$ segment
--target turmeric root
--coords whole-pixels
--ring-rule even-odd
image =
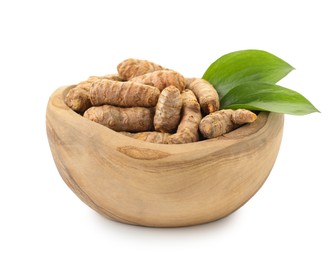
[[[241,125],[247,123],[251,123],[255,121],[257,117],[258,116],[254,113],[248,110],[242,109],[236,109],[238,110],[234,110],[234,112],[232,115],[232,121],[236,124]]]
[[[80,83],[69,91],[65,98],[65,102],[68,106],[88,119],[101,124],[130,137],[153,143],[166,144],[177,144],[195,142],[201,139],[217,137],[235,129],[243,124],[253,122],[257,117],[253,112],[242,109],[234,110],[228,109],[219,111],[220,102],[217,91],[208,81],[198,78],[185,78],[178,73],[146,60],[132,59],[126,59],[117,66],[118,74],[109,74],[101,76],[90,76],[87,80]]]
[[[70,89],[65,98],[65,102],[69,108],[70,107],[73,110],[81,114],[87,109],[92,106],[90,99],[90,90],[92,83],[87,81],[85,81],[80,83],[75,87],[71,89]]]
[[[201,106],[202,111],[205,115],[218,111],[219,107],[219,97],[217,92],[213,86],[207,81],[203,79],[195,79],[188,85],[188,89],[192,90],[195,94],[196,95]]]
[[[153,143],[163,144],[167,144],[168,142],[168,137],[172,134],[159,132],[152,131],[148,131],[146,132],[133,133],[125,132],[120,132],[120,133],[125,135],[136,139],[145,141]]]
[[[73,110],[81,114],[85,112],[88,108],[92,106],[91,100],[90,97],[90,89],[95,81],[103,79],[108,79],[117,81],[121,81],[120,75],[116,74],[106,74],[108,75],[100,76],[91,76],[85,81],[81,82],[75,87],[69,90],[68,94],[65,98],[65,103]]]
[[[88,119],[95,122],[103,125],[113,130],[118,131],[138,132],[149,131],[153,129],[153,121],[154,109],[150,108],[138,107],[125,108],[121,108],[109,105],[104,105],[102,106],[92,107],[85,111],[83,116]]]
[[[186,83],[186,82],[183,76],[177,72],[170,70],[159,70],[136,77],[132,78],[130,81],[136,82],[144,84],[153,86],[157,88],[161,91],[168,86],[172,85],[179,89],[181,93],[185,89]]]
[[[190,84],[198,78],[185,78],[186,84],[186,88],[189,89]]]
[[[130,59],[126,59],[117,66],[117,69],[120,76],[123,80],[129,80],[134,77],[141,75],[158,70],[162,70],[166,68],[152,62],[146,61],[148,60]]]
[[[91,76],[86,80],[89,82],[93,82],[97,80],[103,79],[107,79],[117,81],[123,81],[123,79],[117,74],[106,74],[108,75],[98,76]]]
[[[154,120],[154,126],[156,131],[165,132],[170,133],[176,130],[180,120],[180,113],[182,105],[182,100],[180,92],[177,88],[173,86],[169,86],[164,89],[161,93],[158,100],[155,113]]]
[[[204,117],[201,121],[199,127],[200,131],[205,138],[214,138],[224,134],[231,131],[235,129],[241,125],[247,123],[252,123],[258,116],[252,112],[248,110],[242,109],[234,110],[228,109],[224,109],[215,112]]]
[[[198,127],[202,117],[200,106],[194,93],[190,90],[187,89],[182,92],[182,118],[177,130],[177,133],[172,135],[168,138],[168,143],[176,144],[195,142],[199,140]]]
[[[90,92],[91,103],[96,106],[106,104],[119,106],[124,107],[151,107],[155,106],[159,98],[160,92],[157,88],[150,86],[134,82],[122,82],[105,79],[100,79],[102,80],[95,81],[92,85]]]

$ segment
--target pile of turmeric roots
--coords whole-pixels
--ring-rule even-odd
[[[218,94],[214,87],[205,80],[197,78],[185,78],[179,73],[149,61],[136,59],[126,59],[117,66],[118,73],[101,76],[92,76],[70,89],[65,98],[65,103],[73,110],[90,120],[96,122],[122,134],[138,139],[154,143],[169,144],[176,144],[189,143],[220,136],[235,129],[243,124],[252,122],[258,117],[252,111],[241,109],[235,110],[227,109],[219,110],[220,104]]]

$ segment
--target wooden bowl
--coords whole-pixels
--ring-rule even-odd
[[[50,98],[47,108],[46,123],[49,142],[53,157],[59,172],[65,182],[80,199],[97,212],[111,219],[130,224],[157,227],[173,227],[194,225],[213,221],[226,216],[240,207],[252,197],[264,183],[270,172],[276,159],[282,138],[284,116],[282,114],[261,112],[255,122],[241,127],[219,138],[188,144],[169,145],[148,143],[125,136],[84,118],[70,109],[64,102],[65,95],[72,86],[58,88]]]

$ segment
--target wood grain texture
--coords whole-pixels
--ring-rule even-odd
[[[270,172],[276,159],[282,138],[284,116],[280,114],[261,112],[254,123],[242,127],[221,137],[196,143],[172,145],[149,143],[123,135],[84,118],[68,108],[64,102],[64,97],[72,86],[58,88],[50,98],[47,108],[46,119],[47,132],[50,146],[56,166],[64,181],[83,202],[104,216],[128,224],[158,227],[173,227],[194,225],[213,221],[226,216],[240,207],[252,197],[264,183]]]

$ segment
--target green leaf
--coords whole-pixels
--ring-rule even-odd
[[[266,111],[297,115],[303,115],[315,112],[319,112],[304,96],[292,90],[277,85],[257,82],[247,82],[230,90],[221,101],[221,109],[228,108],[234,109],[243,108],[251,110]]]
[[[224,55],[211,64],[202,77],[211,83],[217,90],[220,99],[233,88],[245,82],[253,81],[264,82],[274,84],[285,76],[294,69],[293,67],[281,59],[265,51],[259,50],[243,50],[234,52]]]

